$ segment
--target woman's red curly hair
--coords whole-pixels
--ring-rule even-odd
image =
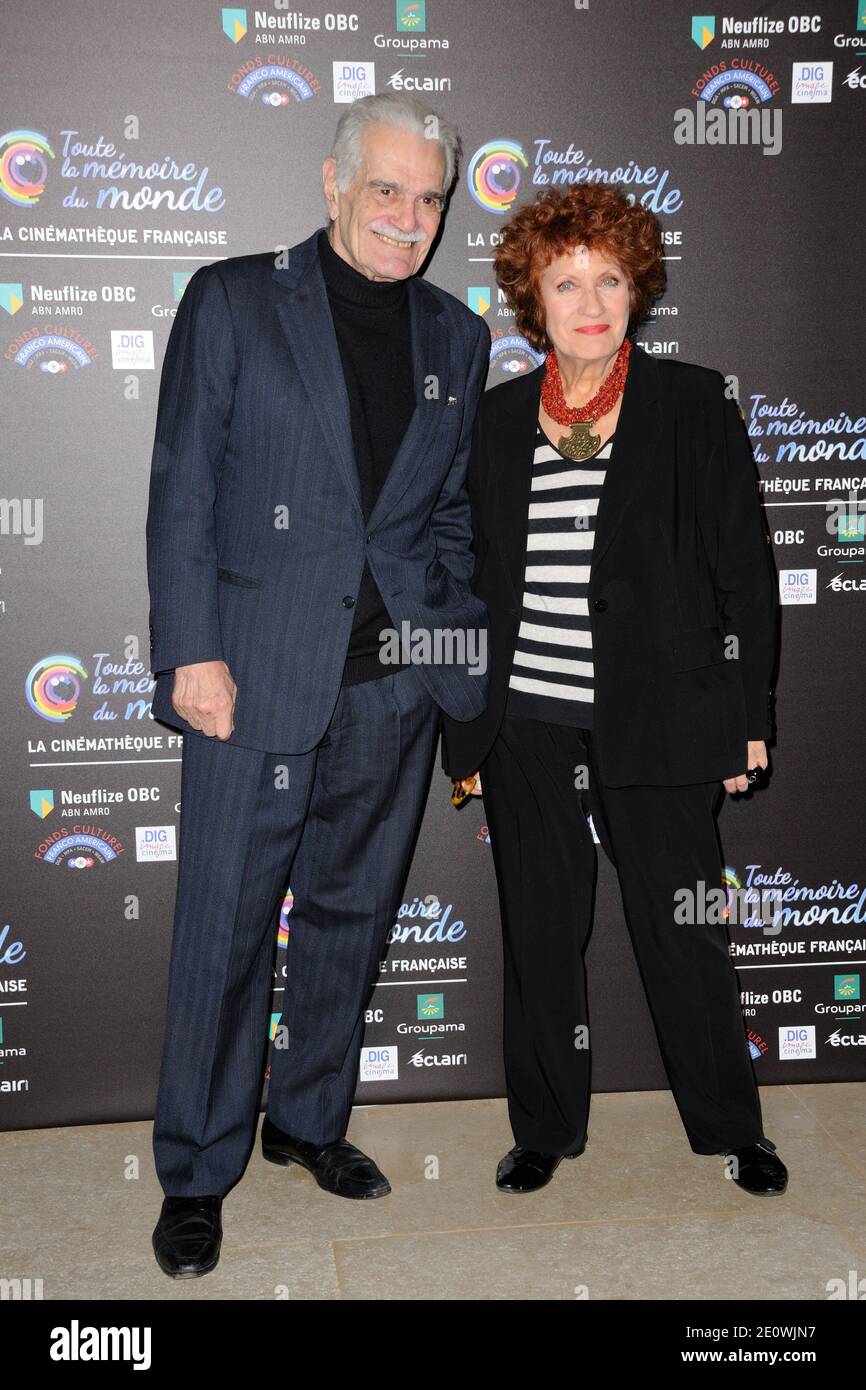
[[[539,291],[539,277],[548,264],[578,245],[604,252],[620,265],[629,279],[630,312],[628,331],[633,331],[646,317],[666,286],[660,225],[656,216],[638,204],[633,205],[618,187],[594,182],[539,192],[535,202],[520,207],[505,225],[494,259],[495,278],[515,316],[517,329],[536,351],[549,351],[552,345],[546,333],[544,310]]]

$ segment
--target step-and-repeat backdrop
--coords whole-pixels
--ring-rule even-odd
[[[425,273],[487,319],[493,337],[489,385],[535,368],[539,359],[518,335],[492,277],[492,258],[505,218],[538,189],[595,179],[618,182],[662,220],[670,289],[640,338],[644,352],[709,365],[729,377],[749,426],[780,575],[783,643],[770,787],[724,804],[719,820],[727,890],[780,891],[772,933],[756,912],[730,927],[742,994],[744,1033],[759,1083],[863,1079],[866,1048],[860,978],[866,964],[862,617],[866,606],[860,149],[866,109],[866,9],[855,1],[755,5],[739,0],[715,15],[694,15],[685,0],[502,0],[495,6],[436,0],[373,0],[334,10],[323,0],[263,0],[261,8],[225,8],[209,0],[84,0],[63,9],[7,0],[0,18],[5,72],[0,129],[0,321],[4,429],[0,540],[2,898],[0,902],[0,1129],[152,1116],[160,1054],[176,872],[181,736],[152,720],[144,525],[159,371],[173,317],[189,276],[201,263],[295,243],[326,222],[320,170],[344,104],[370,92],[412,91],[459,124],[465,152],[441,241]],[[501,1095],[499,920],[483,802],[455,811],[437,766],[416,854],[370,1007],[357,1102]],[[627,935],[614,872],[600,853],[596,924],[588,954],[595,1090],[667,1085]],[[275,927],[272,1039],[278,1043],[292,903],[290,880]]]

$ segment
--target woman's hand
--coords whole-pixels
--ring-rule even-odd
[[[766,769],[768,765],[768,758],[765,741],[748,741],[747,748],[746,768],[747,772],[757,767]],[[744,772],[737,776],[724,779],[723,784],[726,791],[732,794],[747,791],[751,784]]]
[[[451,799],[453,804],[458,808],[464,804],[470,795],[481,795],[481,784],[480,771],[466,778],[458,779],[453,779]]]

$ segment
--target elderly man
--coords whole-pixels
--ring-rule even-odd
[[[266,1049],[277,910],[290,880],[294,896],[282,1012],[288,1046],[274,1049],[261,1148],[266,1159],[307,1168],[322,1188],[350,1199],[383,1197],[391,1187],[372,1159],[344,1139],[358,1074],[365,1006],[402,892],[431,777],[441,709],[460,721],[476,717],[487,704],[486,607],[470,591],[473,562],[466,476],[474,413],[486,379],[490,331],[454,297],[417,277],[439,229],[460,146],[455,129],[415,99],[390,94],[357,100],[342,116],[322,177],[330,224],[286,252],[234,257],[199,269],[189,281],[173,326],[162,371],[147,522],[154,716],[184,731],[178,877],[164,1050],[152,1142],[165,1201],[152,1239],[159,1267],[173,1277],[205,1274],[220,1258],[222,1198],[244,1171],[254,1137]]]

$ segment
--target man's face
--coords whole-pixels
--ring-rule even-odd
[[[438,229],[444,203],[444,152],[436,141],[377,122],[364,130],[361,163],[347,192],[337,189],[335,161],[329,157],[323,163],[323,185],[332,220],[331,239],[334,250],[357,270],[372,280],[400,281],[416,273],[423,264]]]

